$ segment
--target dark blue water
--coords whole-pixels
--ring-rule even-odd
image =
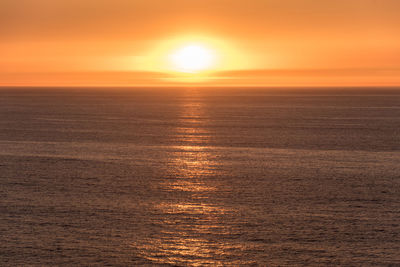
[[[0,266],[85,265],[176,265],[180,266],[229,265],[314,265],[375,266],[400,265],[400,91],[348,89],[295,90],[229,89],[90,89],[0,89]]]

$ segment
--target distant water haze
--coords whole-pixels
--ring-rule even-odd
[[[379,89],[359,90],[344,89],[298,90],[269,90],[245,88],[227,89],[178,88],[121,90],[111,88],[99,90],[21,88],[0,90],[0,266],[101,265],[230,266],[251,265],[283,266],[291,265],[394,266],[400,264],[400,91]]]

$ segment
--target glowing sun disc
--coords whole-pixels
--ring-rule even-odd
[[[177,71],[186,72],[192,72],[194,73],[206,70],[212,67],[215,61],[215,57],[213,51],[201,45],[188,45],[181,48],[177,50],[172,54],[170,55],[170,59],[173,66]]]

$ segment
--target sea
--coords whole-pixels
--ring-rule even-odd
[[[230,88],[46,88],[0,88],[0,266],[400,266],[400,88]]]

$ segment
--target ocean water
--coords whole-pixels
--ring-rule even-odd
[[[400,90],[358,89],[283,90],[210,88],[120,89],[71,89],[65,88],[3,89],[0,95],[0,266],[130,266],[134,265],[191,266],[311,266],[320,265],[365,266],[400,266]]]

